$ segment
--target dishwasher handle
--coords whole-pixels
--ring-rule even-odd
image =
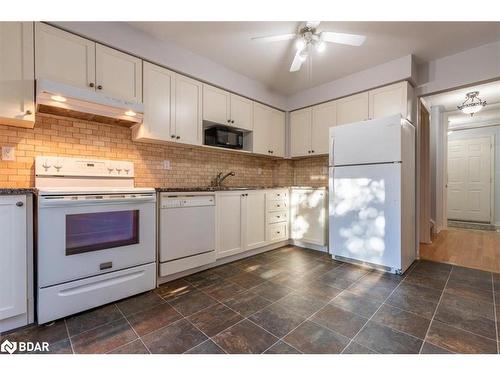
[[[161,198],[161,208],[163,209],[186,208],[190,207],[194,207],[215,206],[215,196],[196,196],[184,197],[179,196],[175,197]]]

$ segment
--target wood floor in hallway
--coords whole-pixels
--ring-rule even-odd
[[[500,273],[500,232],[450,228],[440,232],[430,245],[420,244],[420,255],[421,259],[443,262],[461,266],[479,269],[487,271]]]

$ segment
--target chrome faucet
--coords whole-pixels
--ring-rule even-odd
[[[221,187],[223,181],[230,176],[235,176],[235,172],[233,171],[232,171],[222,176],[224,172],[219,172],[216,177],[212,180],[212,186],[219,188]]]

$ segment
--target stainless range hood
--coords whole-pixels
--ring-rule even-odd
[[[38,79],[36,82],[36,104],[37,112],[52,114],[115,125],[132,126],[142,123],[143,118],[144,106],[142,103],[131,102],[110,97],[100,92],[98,92],[44,79]]]

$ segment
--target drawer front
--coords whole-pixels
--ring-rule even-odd
[[[286,190],[278,190],[274,191],[271,191],[266,193],[267,199],[269,201],[283,200],[287,200],[288,198],[288,191]]]
[[[274,201],[269,201],[267,205],[267,208],[268,212],[277,211],[287,210],[288,208],[288,201],[281,200],[278,200]]]
[[[269,224],[284,222],[287,222],[288,220],[288,211],[274,211],[276,212],[271,212],[267,214],[267,219]]]
[[[269,241],[277,241],[284,240],[288,239],[288,224],[286,223],[275,223],[277,224],[272,224],[268,226],[268,233]]]

